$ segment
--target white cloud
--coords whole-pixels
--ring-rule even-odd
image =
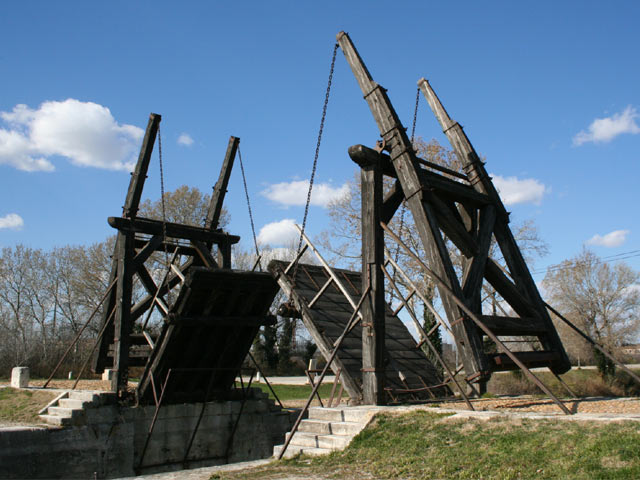
[[[5,229],[20,230],[24,225],[24,221],[19,215],[14,213],[11,213],[4,216],[5,217],[0,217],[0,229]]]
[[[305,206],[309,187],[309,180],[298,180],[300,181],[284,182],[271,185],[261,192],[261,195],[277,203],[287,206]],[[311,204],[317,206],[326,207],[330,201],[338,199],[348,194],[349,190],[348,185],[344,184],[340,187],[334,187],[328,183],[314,183],[311,200]]]
[[[630,233],[629,230],[617,230],[606,234],[603,236],[597,234],[590,238],[586,243],[588,245],[593,245],[607,247],[611,248],[621,246],[626,240],[627,235]]]
[[[186,147],[191,146],[194,142],[193,138],[188,134],[187,133],[183,133],[178,137],[177,142],[179,145],[188,146]]]
[[[278,246],[286,246],[296,241],[299,237],[299,232],[295,225],[295,221],[292,219],[284,219],[280,221],[269,223],[261,228],[257,239],[258,243],[263,245]]]
[[[536,205],[540,205],[544,194],[550,192],[550,187],[547,187],[535,179],[519,179],[516,177],[504,177],[497,175],[492,176],[494,184],[499,193],[501,198],[505,205],[511,205],[523,203],[531,203]]]
[[[636,134],[640,134],[640,127],[636,124],[635,119],[638,115],[636,109],[629,105],[623,112],[614,114],[610,117],[596,118],[591,124],[586,131],[580,131],[573,139],[573,144],[578,146],[588,142],[601,143],[609,142],[618,136],[625,133]]]
[[[118,124],[108,108],[92,102],[83,102],[73,99],[62,101],[48,101],[43,103],[35,110],[21,104],[14,107],[13,112],[0,112],[0,116],[10,129],[0,128],[0,164],[6,164],[25,171],[54,171],[54,165],[48,157],[59,156],[68,158],[71,163],[78,166],[100,168],[112,170],[133,170],[143,130],[133,125]]]

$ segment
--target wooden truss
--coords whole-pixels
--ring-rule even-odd
[[[570,370],[570,363],[554,326],[509,227],[509,216],[483,164],[459,124],[451,119],[428,82],[421,78],[419,86],[447,136],[462,166],[464,173],[453,171],[418,158],[406,133],[384,89],[374,81],[347,34],[341,31],[337,40],[356,78],[378,126],[382,139],[381,147],[376,150],[360,145],[349,148],[350,157],[362,167],[363,276],[373,287],[372,301],[363,307],[363,314],[372,319],[369,364],[379,367],[383,361],[382,349],[375,347],[376,336],[384,336],[383,294],[384,230],[396,241],[405,244],[387,227],[399,206],[406,201],[428,258],[416,258],[438,287],[448,322],[462,359],[467,380],[484,383],[494,371],[522,368],[530,375],[529,368],[545,366],[557,375]],[[482,312],[482,291],[490,285],[507,303],[504,316]],[[535,338],[541,346],[541,350],[511,352],[504,343],[513,336]],[[450,252],[446,248],[445,239],[450,240],[463,255],[463,270],[461,275],[456,273]],[[374,372],[369,380],[370,400],[379,400],[383,382]],[[382,191],[382,175],[396,179],[394,187],[383,198]],[[488,254],[493,240],[497,244],[505,264],[501,264]],[[492,353],[485,349],[484,336],[498,344],[499,353]]]
[[[127,390],[128,368],[134,366],[148,366],[152,372],[145,372],[141,398],[146,401],[152,397],[148,382],[153,382],[153,371],[157,370],[162,378],[155,378],[162,382],[168,370],[188,370],[239,367],[255,335],[256,327],[267,322],[264,298],[260,297],[253,310],[238,310],[231,300],[230,292],[226,293],[228,302],[218,305],[219,309],[213,312],[210,303],[199,297],[180,291],[179,304],[171,305],[168,297],[172,290],[187,285],[191,293],[203,289],[213,295],[208,287],[220,286],[220,279],[212,278],[212,272],[231,269],[231,246],[239,241],[240,237],[224,233],[218,226],[225,194],[239,141],[235,136],[230,138],[220,175],[213,192],[204,227],[198,227],[137,217],[138,208],[161,117],[156,114],[151,114],[136,167],[132,175],[121,217],[109,217],[109,224],[118,230],[109,283],[110,287],[103,312],[101,328],[93,364],[93,372],[100,373],[108,368],[115,370],[111,388],[122,398]],[[219,329],[228,326],[228,319],[234,315],[243,317],[242,327],[248,327],[251,338],[248,342],[242,340],[242,359],[231,358],[231,354],[219,359],[219,351],[202,356],[200,360],[189,362],[184,350],[194,347],[190,342],[194,336],[200,339],[221,336]],[[165,259],[171,256],[161,281],[157,284],[149,269],[153,252],[164,252]],[[160,338],[154,338],[146,329],[154,308],[164,320]],[[261,290],[274,297],[277,288],[272,278],[260,278]],[[140,282],[148,294],[133,304],[132,293],[134,279]],[[176,389],[184,396],[188,394],[189,389],[180,387]],[[191,309],[186,319],[182,311],[186,305]],[[214,359],[205,366],[201,360],[207,358]],[[236,275],[228,281],[238,286]],[[198,343],[196,350],[202,353],[204,347]],[[214,244],[217,248],[217,259],[212,252]],[[201,311],[194,310],[193,301]],[[270,276],[245,272],[250,275]],[[198,273],[198,267],[207,271]],[[203,401],[201,396],[193,401]],[[185,336],[185,328],[191,333]]]
[[[361,321],[365,316],[357,309],[357,299],[370,297],[363,293],[362,275],[358,272],[331,268],[307,236],[303,234],[304,245],[301,255],[309,248],[315,255],[320,265],[297,264],[297,268],[293,268],[296,261],[290,263],[274,260],[267,267],[299,313],[301,319],[326,361],[333,358],[329,366],[339,378],[354,405],[363,402],[363,356],[362,339],[365,326]],[[384,374],[386,381],[384,392],[385,401],[397,402],[401,399],[410,401],[427,400],[449,395],[451,391],[449,385],[451,380],[444,381],[441,374],[428,359],[421,348],[422,344],[417,344],[404,324],[390,308],[386,305],[385,316],[386,331],[384,349],[385,355]],[[357,321],[349,327],[350,319],[355,316]],[[338,348],[337,342],[343,333],[344,337]],[[441,368],[447,368],[440,358]]]

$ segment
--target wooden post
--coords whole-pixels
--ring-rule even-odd
[[[365,165],[361,165],[361,187],[362,209],[361,213],[362,229],[362,291],[370,286],[370,294],[363,304],[362,345],[363,377],[363,404],[378,405],[384,405],[386,401],[384,388],[385,382],[385,314],[384,275],[382,270],[384,263],[384,233],[380,226],[383,194],[382,170],[379,160]]]
[[[209,207],[205,225],[206,228],[213,230],[217,229],[229,180],[238,146],[240,141],[238,137],[231,136],[229,140],[228,147],[223,162],[218,180],[214,188]]]
[[[119,398],[123,398],[127,388],[128,378],[130,336],[132,329],[131,308],[133,276],[134,272],[132,259],[135,252],[134,245],[134,232],[121,233],[121,231],[118,235],[117,268],[117,277],[116,296],[117,302],[114,326],[114,358],[113,369],[115,370],[111,386],[113,391],[117,392]]]

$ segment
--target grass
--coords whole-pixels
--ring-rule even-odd
[[[38,416],[38,411],[42,409],[46,404],[54,398],[56,394],[52,392],[34,391],[10,388],[0,388],[0,422],[5,423],[27,424],[42,423]]]
[[[403,415],[383,414],[357,436],[346,450],[323,457],[299,457],[244,471],[214,475],[212,479],[338,478],[343,479],[427,479],[431,478],[462,479],[595,479],[617,479],[640,478],[640,424],[633,422],[603,424],[559,421],[493,419],[489,420],[455,420],[445,415],[421,411]]]
[[[589,369],[574,369],[562,376],[563,381],[568,384],[571,390],[578,396],[606,396],[610,397],[627,396],[640,396],[640,386],[625,372],[619,369],[613,379],[606,381],[601,378],[597,370]],[[493,394],[504,395],[538,394],[543,392],[520,372],[494,373],[488,385],[488,391]],[[539,379],[549,387],[554,394],[565,397],[568,393],[551,372],[533,372]],[[633,371],[639,376],[639,371]]]
[[[281,401],[284,403],[291,400],[306,400],[312,392],[312,387],[309,385],[284,385],[272,384],[273,389]],[[329,384],[322,384],[318,390],[323,402],[329,399],[330,397],[333,384],[327,383]],[[257,387],[268,393],[270,398],[275,398],[266,384],[260,383],[252,383],[252,387]],[[337,385],[335,395],[337,395],[340,387]],[[346,392],[343,392],[343,397],[347,396]]]

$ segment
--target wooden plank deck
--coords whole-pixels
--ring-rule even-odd
[[[268,270],[277,278],[279,285],[293,300],[296,306],[302,314],[302,320],[325,359],[331,351],[334,343],[344,330],[353,310],[349,302],[337,287],[333,283],[310,308],[309,305],[329,278],[328,274],[322,266],[300,264],[295,279],[282,274],[288,263],[275,260],[269,264]],[[394,391],[422,389],[411,395],[417,399],[425,399],[432,398],[423,386],[435,387],[433,391],[436,396],[450,393],[447,387],[436,387],[443,383],[443,378],[421,349],[416,348],[416,343],[404,323],[387,307],[386,312],[386,357],[385,368],[386,386]],[[345,338],[332,368],[335,374],[342,367],[343,383],[352,400],[359,400],[362,395],[362,327],[358,324]],[[361,273],[339,269],[333,269],[355,304],[359,300],[361,293]]]
[[[278,290],[278,285],[269,273],[248,272],[192,267],[187,274],[184,284],[163,328],[138,387],[138,398],[140,403],[152,403],[154,399],[151,377],[153,376],[158,395],[162,384],[171,370],[163,403],[198,402],[220,398],[232,388],[235,377],[261,325],[269,323],[267,312]]]

